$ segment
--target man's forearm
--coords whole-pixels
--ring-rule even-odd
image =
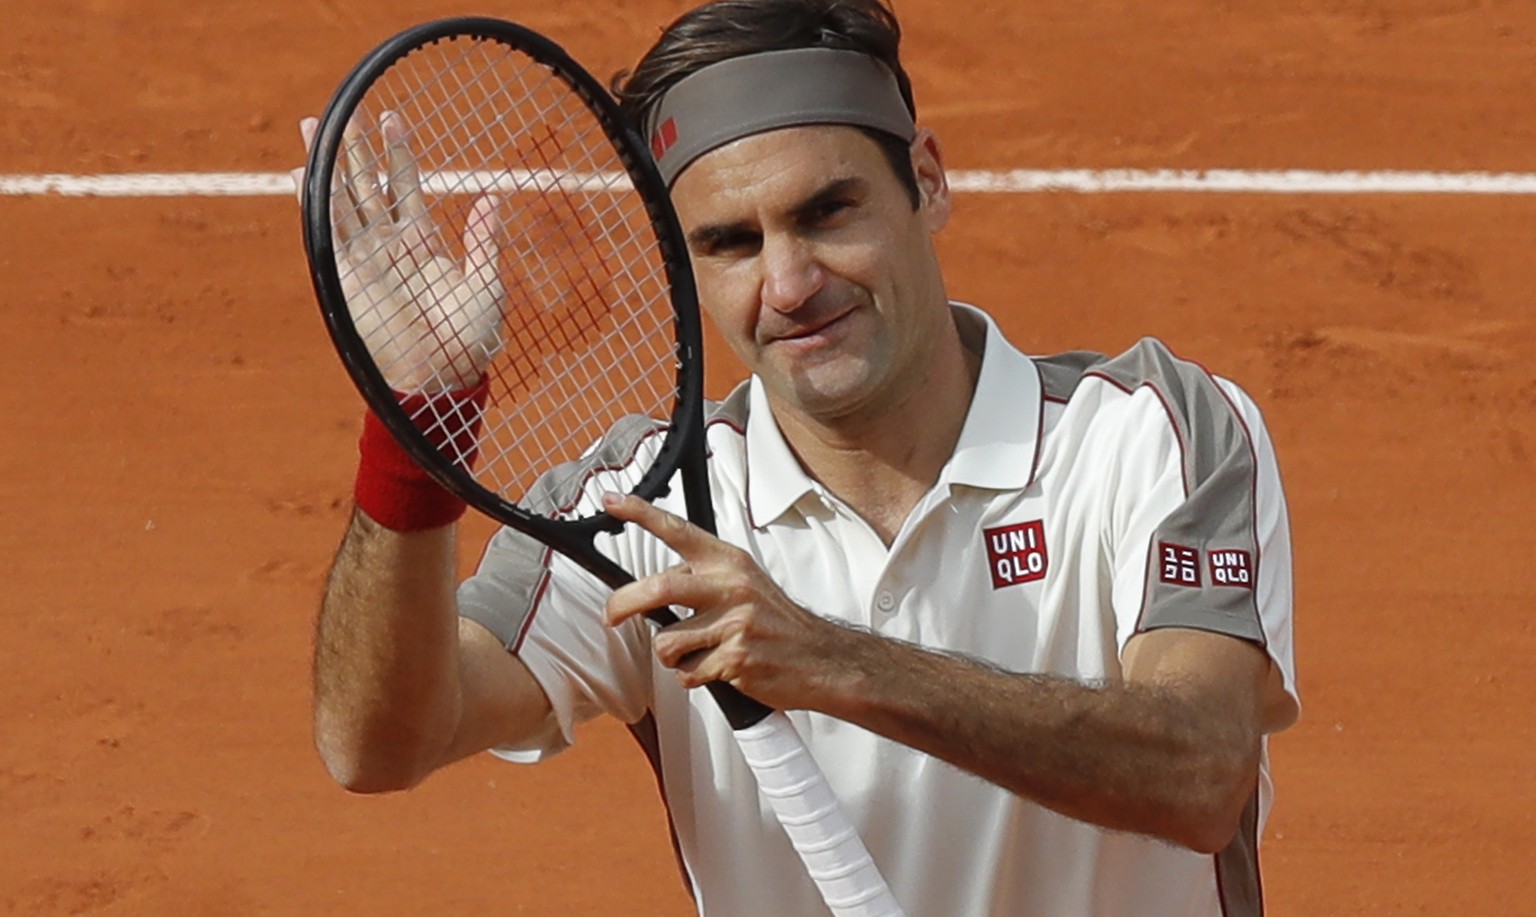
[[[363,792],[407,788],[420,780],[435,766],[452,739],[460,713],[457,622],[455,597],[455,527],[401,534],[384,528],[360,511],[355,513],[329,576],[316,629],[314,668],[315,736],[318,749],[333,777],[350,789]]]
[[[823,711],[940,758],[1065,815],[1113,829],[1155,835],[1200,850],[1224,847],[1254,785],[1260,736],[1207,694],[1168,686],[1114,682],[1092,685],[1057,676],[1004,672],[968,658],[941,654],[862,632],[851,632],[848,666]]]

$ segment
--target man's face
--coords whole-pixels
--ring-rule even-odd
[[[931,134],[921,134],[913,147],[923,201],[916,209],[876,143],[854,127],[808,125],[742,138],[702,156],[679,176],[671,194],[689,244],[702,307],[741,360],[763,380],[776,410],[790,409],[824,422],[877,413],[896,404],[922,377],[928,354],[950,318],[932,241],[950,211],[948,194]]]

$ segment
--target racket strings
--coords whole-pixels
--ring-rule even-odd
[[[633,490],[648,465],[645,447],[626,452],[603,437],[631,414],[644,418],[633,429],[662,430],[677,398],[677,352],[666,264],[646,207],[598,119],[575,91],[547,67],[511,47],[487,40],[456,38],[424,47],[401,59],[373,85],[353,116],[333,195],[344,212],[333,217],[341,244],[338,261],[356,325],[386,380],[404,395],[464,390],[484,379],[490,389],[483,412],[451,399],[428,398],[414,421],[434,441],[454,444],[449,458],[464,467],[476,448],[475,481],[509,502],[521,503],[542,472],[541,502],[562,515],[593,515],[601,508],[574,495],[583,488]],[[475,449],[463,448],[460,432],[476,422],[482,427]]]

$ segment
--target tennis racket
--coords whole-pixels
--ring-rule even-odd
[[[418,464],[472,507],[564,554],[614,589],[634,579],[595,547],[595,536],[622,528],[598,503],[604,489],[657,499],[679,478],[691,522],[714,532],[704,445],[702,338],[691,267],[667,190],[646,148],[604,88],[552,41],[517,25],[493,19],[457,18],[412,27],[376,48],[341,83],[313,134],[302,192],[305,243],[312,277],[329,333],[352,379],[375,414]],[[710,686],[768,800],[832,912],[839,917],[894,917],[902,912],[789,720],[721,682]],[[662,626],[678,620],[667,608],[650,615]]]

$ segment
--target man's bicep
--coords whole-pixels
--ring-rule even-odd
[[[559,733],[549,698],[526,664],[503,645],[502,641],[483,625],[462,617],[459,623],[460,670],[462,701],[460,723],[445,764],[488,749],[537,745],[544,736]]]
[[[1169,627],[1140,632],[1129,639],[1120,657],[1125,682],[1188,691],[1218,701],[1264,734],[1281,731],[1295,721],[1298,706],[1285,688],[1280,670],[1263,647],[1249,640],[1208,631]]]

